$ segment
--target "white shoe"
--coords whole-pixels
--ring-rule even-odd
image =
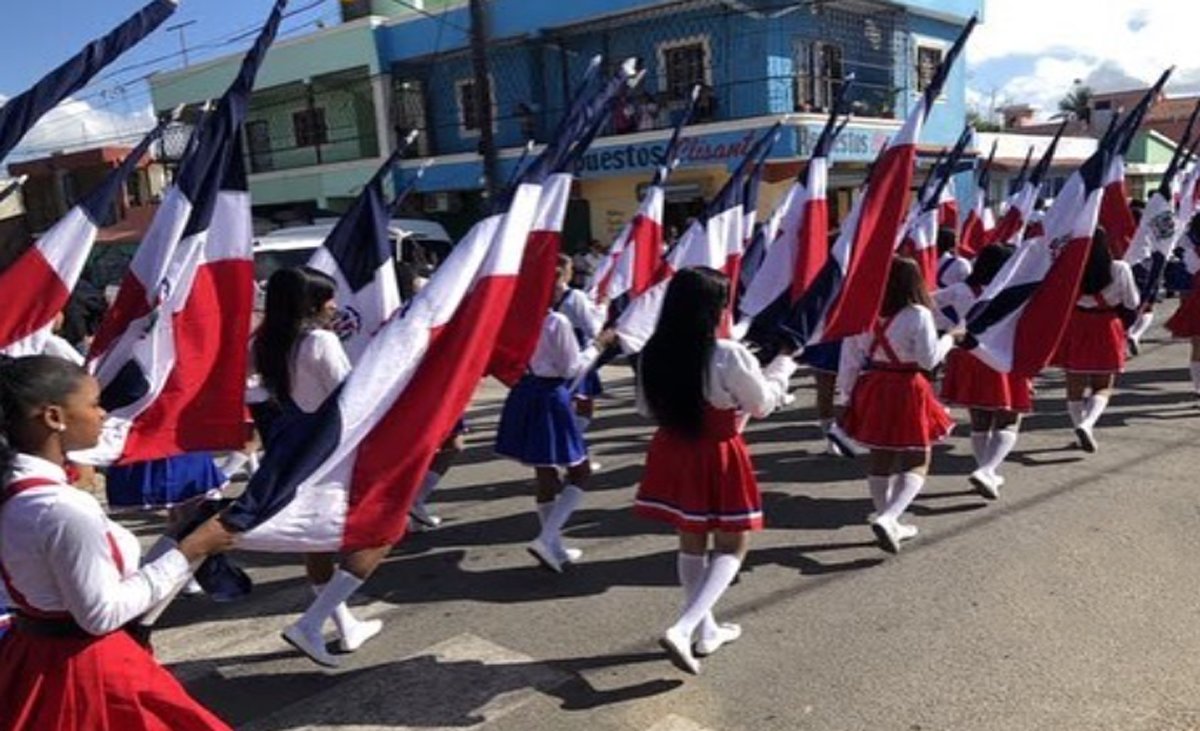
[[[583,551],[576,548],[568,548],[560,545],[557,554],[561,564],[573,564],[577,563],[582,559]]]
[[[429,512],[428,507],[422,504],[417,504],[412,507],[409,515],[414,529],[420,532],[437,529],[443,522],[442,518]]]
[[[1091,429],[1083,427],[1075,427],[1075,434],[1079,442],[1080,447],[1087,453],[1094,453],[1098,451],[1098,446]]]
[[[897,537],[901,542],[913,539],[919,535],[919,531],[918,527],[914,525],[897,523]]]
[[[829,427],[826,433],[827,439],[835,444],[841,451],[846,458],[865,455],[869,451],[861,446],[842,429],[839,424],[835,423]]]
[[[340,650],[347,653],[356,651],[368,640],[381,632],[383,624],[381,620],[365,620],[356,622],[345,635],[340,638],[338,644]]]
[[[999,496],[999,486],[995,478],[991,474],[977,468],[968,478],[970,483],[981,495],[990,500],[996,500]]]
[[[539,538],[527,545],[527,550],[543,567],[560,574],[563,572],[562,559],[556,550]]]
[[[897,520],[880,517],[871,522],[871,527],[877,538],[882,549],[893,554],[899,554],[900,546],[899,526]]]
[[[830,436],[826,435],[826,448],[825,453],[830,456],[841,458],[844,458],[853,455],[848,455],[836,441]]]
[[[603,469],[603,466],[601,462],[592,460],[589,465],[591,473],[596,473]]]
[[[281,633],[283,639],[316,663],[325,667],[334,668],[339,667],[340,663],[336,658],[328,653],[323,636],[318,632],[311,635],[301,628],[297,622],[287,626]]]
[[[694,650],[695,656],[704,657],[713,654],[724,645],[736,641],[742,634],[742,629],[739,624],[727,623],[717,625],[717,634],[711,638],[703,638],[696,643]]]
[[[685,637],[677,629],[669,628],[660,639],[659,644],[668,654],[672,662],[680,669],[694,675],[698,675],[701,669],[700,664],[693,654],[689,638]]]

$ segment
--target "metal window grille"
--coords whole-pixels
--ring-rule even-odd
[[[294,112],[292,116],[295,142],[300,147],[311,147],[328,143],[328,129],[326,125],[325,108],[312,108]]]

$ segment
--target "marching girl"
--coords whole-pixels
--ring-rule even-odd
[[[0,575],[17,610],[12,630],[0,640],[0,729],[106,730],[151,729],[202,731],[229,727],[190,697],[182,687],[125,628],[173,592],[190,574],[189,566],[209,555],[232,548],[233,538],[214,517],[157,559],[140,566],[140,543],[132,533],[108,519],[99,503],[88,493],[68,485],[64,465],[68,451],[89,449],[97,445],[105,413],[99,404],[99,384],[78,365],[47,355],[0,361]]]
[[[997,471],[1016,444],[1021,414],[1032,411],[1031,384],[1030,379],[1010,374],[999,373],[982,362],[969,350],[960,347],[952,349],[947,357],[941,395],[943,402],[969,409],[971,424],[971,447],[978,468],[969,476],[970,483],[987,499],[997,499],[1004,480]],[[973,269],[965,281],[940,290],[934,296],[936,306],[935,319],[941,331],[959,330],[965,322],[968,312],[988,285],[1011,256],[1011,250],[1005,246],[994,245],[984,248],[978,256]]]
[[[555,283],[554,302],[554,310],[566,316],[570,323],[580,348],[585,348],[596,339],[602,329],[604,312],[594,306],[584,291],[569,286],[560,280]],[[596,397],[604,392],[597,368],[593,368],[588,370],[573,393],[573,400],[576,416],[581,432],[586,432],[594,417]]]
[[[939,228],[937,235],[937,247],[939,255],[936,273],[936,281],[938,289],[943,289],[962,282],[969,276],[972,270],[972,265],[969,260],[957,254],[958,238],[954,230],[949,228]]]
[[[1200,215],[1193,217],[1181,245],[1184,251],[1184,261],[1189,273],[1193,275],[1193,284],[1189,293],[1183,297],[1177,310],[1165,326],[1175,338],[1189,339],[1191,343],[1190,372],[1196,398],[1200,401],[1200,285],[1200,276],[1196,276],[1200,271]]]
[[[647,454],[645,473],[636,498],[634,513],[675,526],[679,537],[678,574],[685,598],[683,613],[664,634],[660,642],[678,667],[694,674],[701,670],[697,656],[705,656],[741,636],[740,626],[716,623],[711,610],[738,574],[748,547],[748,532],[763,528],[762,503],[753,467],[740,430],[742,415],[763,418],[789,401],[787,386],[796,365],[789,355],[781,355],[763,370],[754,356],[739,342],[717,339],[730,284],[726,276],[712,269],[684,269],[672,277],[656,329],[641,353],[638,396],[639,410],[659,424]]]
[[[919,265],[908,257],[893,258],[880,313],[872,331],[845,340],[839,379],[839,392],[850,400],[843,418],[843,428],[854,439],[870,449],[868,484],[877,515],[870,524],[884,550],[897,554],[901,541],[917,536],[917,527],[898,522],[924,485],[931,458],[931,445],[949,435],[954,425],[943,405],[936,399],[928,373],[942,361],[954,343],[950,335],[939,336],[931,309],[932,305]]]
[[[307,267],[280,269],[271,276],[267,286],[265,316],[252,344],[253,362],[263,386],[279,413],[267,430],[277,431],[298,414],[315,412],[349,374],[351,365],[338,337],[330,328],[338,309],[334,297],[337,285],[328,275]],[[333,554],[306,554],[305,561],[308,578],[322,608],[314,613],[311,608],[297,622],[284,629],[284,638],[319,664],[334,666],[338,663],[326,650],[322,632],[325,621],[331,617],[338,632],[340,649],[351,653],[382,630],[380,620],[360,621],[353,616],[344,601],[362,584],[362,578],[335,567]],[[327,589],[342,596],[336,601],[321,603]],[[261,435],[270,449],[272,433]]]
[[[582,500],[591,469],[586,442],[571,406],[571,384],[595,358],[599,351],[614,341],[613,331],[603,331],[593,344],[582,352],[570,322],[563,313],[551,310],[543,322],[541,333],[526,374],[510,392],[505,402],[498,427],[495,448],[496,453],[533,468],[536,476],[536,506],[541,525],[540,534],[526,549],[544,566],[557,573],[562,572],[564,565],[579,560],[581,553],[563,546],[561,531]],[[573,274],[570,257],[560,255],[557,268],[556,288],[566,286]]]
[[[1126,338],[1119,310],[1135,311],[1140,305],[1140,297],[1131,268],[1126,262],[1113,259],[1104,229],[1099,227],[1095,233],[1080,288],[1080,295],[1058,350],[1056,361],[1066,372],[1067,406],[1079,444],[1085,452],[1094,453],[1098,449],[1093,430],[1109,401],[1118,374],[1125,368]]]

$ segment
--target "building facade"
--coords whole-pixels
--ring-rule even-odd
[[[830,193],[835,214],[844,213],[869,164],[918,98],[969,16],[982,13],[983,0],[576,0],[561,2],[488,1],[487,85],[501,181],[511,176],[528,140],[544,143],[561,118],[572,90],[594,55],[604,57],[607,71],[632,56],[646,72],[642,84],[619,99],[614,116],[581,162],[568,221],[568,242],[611,237],[635,210],[693,86],[701,85],[701,98],[668,191],[668,224],[680,226],[717,192],[751,142],[783,117],[783,134],[771,153],[761,205],[771,207],[797,172],[842,85],[854,75],[853,118],[833,152]],[[471,11],[465,0],[350,0],[342,4],[344,24],[280,43],[270,51],[259,78],[245,135],[256,214],[282,219],[321,209],[341,210],[401,138],[414,128],[422,135],[393,180],[399,186],[420,166],[429,165],[409,205],[460,233],[486,210],[479,107],[470,48]],[[232,56],[151,79],[155,108],[161,111],[217,96],[233,75],[241,58]],[[965,123],[965,63],[959,61],[927,124],[921,143],[930,152],[952,144]]]

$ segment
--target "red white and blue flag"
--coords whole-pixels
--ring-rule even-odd
[[[804,315],[792,320],[799,343],[808,344],[837,340],[864,332],[871,328],[877,317],[897,240],[908,209],[918,141],[924,123],[978,20],[973,16],[944,58],[942,64],[903,125],[880,155],[873,166],[862,195],[857,199],[845,221],[826,265],[796,308]]]
[[[543,190],[537,181],[519,184],[507,212],[495,214],[476,224],[432,276],[428,284],[372,340],[344,384],[313,414],[300,416],[282,426],[246,490],[225,513],[225,524],[242,533],[239,549],[274,552],[345,551],[391,545],[405,534],[409,510],[436,451],[466,408],[488,364],[504,317],[514,298],[523,254]]]
[[[990,152],[977,177],[970,209],[963,223],[958,242],[959,255],[973,260],[988,243],[988,222],[989,212],[987,203],[990,184],[990,173],[999,142],[994,142]]]
[[[179,0],[154,0],[103,37],[92,42],[73,57],[48,74],[28,90],[6,102],[0,109],[0,160],[5,159],[39,120],[66,98],[83,88],[102,70],[160,26],[177,8]]]
[[[996,222],[987,239],[987,244],[997,244],[1015,246],[1023,241],[1026,228],[1031,217],[1040,191],[1040,184],[1032,184],[1029,178],[1031,160],[1035,148],[1030,145],[1021,169],[1013,183],[1012,191],[1003,204],[1000,220]]]
[[[1105,228],[1110,248],[1115,258],[1124,258],[1137,230],[1138,225],[1130,207],[1126,179],[1125,158],[1147,113],[1164,86],[1172,71],[1167,69],[1116,129],[1114,154],[1104,179],[1105,192],[1100,217],[1100,225]]]
[[[639,353],[655,329],[666,292],[674,273],[689,267],[705,267],[720,270],[736,282],[745,243],[745,206],[746,180],[755,162],[763,153],[764,146],[773,145],[780,126],[778,122],[755,143],[718,194],[708,205],[703,216],[692,224],[669,253],[653,285],[630,303],[617,321],[616,332],[622,350],[627,353]]]
[[[166,123],[164,119],[125,159],[121,165],[107,175],[104,181],[51,228],[31,247],[0,273],[0,290],[6,293],[5,305],[0,310],[0,353],[13,357],[40,354],[44,349],[55,317],[64,309],[90,255],[100,229],[110,213],[128,178],[145,158],[153,142],[158,139]]]
[[[550,308],[559,256],[562,248],[563,230],[574,177],[569,171],[598,134],[621,90],[641,80],[633,58],[620,65],[617,73],[597,92],[587,95],[581,92],[560,125],[552,142],[530,166],[528,173],[543,180],[542,191],[528,243],[525,248],[517,288],[523,295],[514,301],[505,316],[488,369],[488,373],[509,386],[515,385],[526,373],[541,333],[540,325]]]
[[[308,266],[326,273],[334,279],[337,288],[335,296],[338,308],[334,327],[351,362],[357,362],[372,337],[399,308],[401,301],[395,270],[389,225],[392,206],[384,196],[384,180],[401,157],[401,150],[396,150],[365,185],[362,192],[309,260]]]
[[[897,251],[900,255],[912,258],[918,263],[928,289],[932,291],[938,289],[938,260],[937,241],[939,230],[942,226],[941,217],[942,201],[954,174],[955,169],[971,138],[972,131],[969,126],[964,131],[949,156],[941,166],[936,166],[932,174],[935,182],[924,192],[923,198],[917,201],[915,210],[909,217]]]
[[[807,291],[827,261],[829,252],[829,235],[827,189],[830,150],[849,118],[838,125],[838,118],[850,84],[847,83],[814,146],[806,169],[788,190],[778,208],[779,231],[776,243],[768,249],[763,262],[739,303],[739,333],[748,331],[752,340],[770,340],[784,324],[803,293]]]
[[[96,336],[87,361],[102,386],[102,402],[108,414],[99,446],[80,459],[97,463],[127,463],[166,457],[192,451],[240,448],[244,440],[244,385],[253,294],[252,231],[249,195],[240,134],[255,76],[278,29],[287,0],[277,0],[268,20],[228,91],[198,130],[195,150],[181,165],[177,183],[169,189]]]

